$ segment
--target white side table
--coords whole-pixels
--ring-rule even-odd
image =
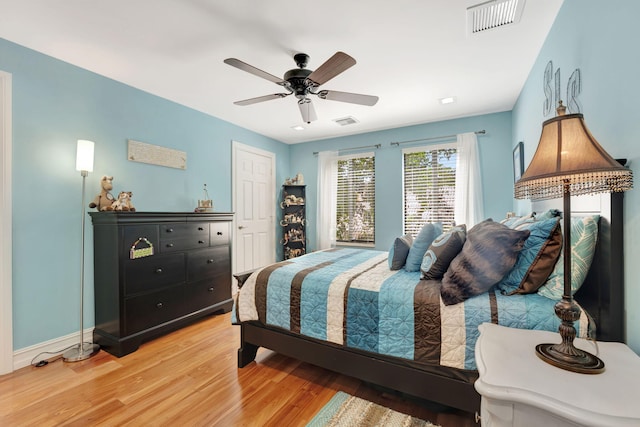
[[[480,375],[474,386],[481,396],[481,410],[482,426],[487,427],[515,426],[520,427],[537,426],[553,427],[560,426],[640,426],[640,357],[622,343],[598,342],[599,356],[605,364],[605,372],[596,375],[575,373],[555,367],[539,359],[535,353],[535,345],[542,343],[560,343],[559,333],[514,329],[486,323],[479,327],[480,335],[475,348],[476,363]],[[593,354],[597,352],[595,343],[576,338],[574,345]]]

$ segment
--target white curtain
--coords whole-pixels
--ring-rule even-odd
[[[457,224],[466,224],[468,229],[484,219],[484,213],[482,191],[482,182],[481,177],[477,137],[474,132],[457,135],[457,155],[455,191],[455,206],[454,219]]]
[[[317,250],[329,249],[336,246],[336,220],[337,198],[337,168],[338,152],[330,151],[326,151],[318,153],[318,178],[317,201],[317,221],[316,228]]]

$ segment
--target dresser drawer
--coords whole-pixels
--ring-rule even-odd
[[[187,281],[190,282],[199,280],[205,278],[210,278],[214,277],[220,272],[228,272],[230,268],[229,246],[218,246],[212,248],[189,252],[187,256]]]
[[[210,242],[211,246],[220,245],[225,245],[229,244],[230,240],[230,224],[227,222],[211,222],[210,225]]]
[[[191,296],[189,309],[192,311],[196,311],[231,299],[231,286],[230,279],[226,285],[224,282],[213,280],[209,280],[207,281],[200,282],[193,284],[188,284],[189,292]]]
[[[131,260],[130,258],[124,262],[124,281],[125,295],[129,296],[138,293],[156,290],[163,287],[185,282],[185,254],[181,253],[175,254],[160,254]]]
[[[208,223],[196,223],[176,223],[162,224],[160,227],[160,244],[162,252],[171,252],[197,248],[202,247],[209,247],[210,232]]]
[[[159,252],[159,242],[158,225],[129,225],[123,226],[122,255],[124,259],[130,258],[131,248],[136,249],[145,248],[151,246],[156,254]]]
[[[180,285],[160,291],[127,299],[125,301],[124,315],[125,319],[125,334],[129,335],[161,324],[186,314],[189,312],[189,302],[186,294],[186,285]]]

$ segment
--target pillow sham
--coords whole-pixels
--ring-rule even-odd
[[[571,246],[570,244],[572,266],[571,271],[571,286],[572,296],[581,287],[587,275],[592,262],[597,240],[599,215],[581,217],[571,217]],[[564,264],[563,259],[565,247],[563,247],[558,261],[555,265],[554,269],[545,283],[538,291],[539,294],[554,300],[558,300],[562,298],[564,291]]]
[[[435,238],[442,233],[442,223],[427,223],[422,228],[418,234],[414,239],[408,254],[405,265],[405,270],[411,272],[419,271],[425,253]]]
[[[452,261],[461,252],[466,239],[466,225],[462,225],[454,227],[447,232],[443,233],[434,240],[424,255],[420,268],[421,272],[421,279],[433,280],[437,280],[441,279]]]
[[[389,251],[388,262],[390,270],[399,270],[403,268],[405,264],[409,251],[410,247],[412,246],[413,238],[411,235],[403,235],[403,236],[396,238]]]
[[[445,305],[456,304],[465,300],[472,296],[484,293],[501,280],[504,276],[514,265],[518,254],[530,234],[530,230],[515,230],[488,219],[472,227],[467,234],[467,238],[460,253],[454,258],[442,279],[441,296]]]
[[[500,223],[510,228],[514,228],[519,225],[523,223],[529,222],[533,222],[535,212],[530,213],[522,216],[515,216],[501,220]]]
[[[545,282],[554,269],[562,248],[562,233],[559,223],[560,217],[552,217],[544,220],[531,223],[524,223],[516,228],[530,230],[530,235],[525,242],[522,250],[518,253],[515,265],[499,284],[498,288],[508,295],[532,293],[536,292]]]

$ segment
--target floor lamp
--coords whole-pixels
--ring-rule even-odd
[[[71,349],[63,353],[63,360],[66,362],[75,362],[87,359],[98,353],[99,349],[99,345],[91,343],[85,343],[83,334],[84,330],[83,324],[84,294],[85,238],[85,182],[89,172],[93,172],[94,146],[94,142],[86,140],[78,140],[77,145],[76,170],[81,171],[82,181],[81,227],[81,258],[80,281],[80,334],[78,346]]]
[[[560,368],[575,372],[596,374],[604,371],[604,363],[596,356],[575,347],[573,343],[576,333],[573,323],[580,318],[581,309],[573,300],[571,286],[571,196],[576,195],[621,192],[631,189],[633,185],[632,171],[624,167],[605,151],[587,129],[582,114],[565,114],[566,109],[560,100],[557,112],[557,116],[544,122],[540,140],[533,158],[527,169],[515,186],[515,198],[520,199],[542,200],[563,197],[564,282],[563,297],[555,306],[555,313],[562,320],[558,330],[563,342],[554,344],[539,344],[536,348],[536,354],[544,361]]]

